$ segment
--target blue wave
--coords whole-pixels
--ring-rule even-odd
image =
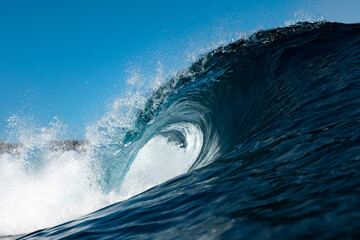
[[[186,173],[133,197],[64,224],[32,233],[21,239],[99,238],[136,239],[172,239],[176,238],[193,239],[223,239],[356,238],[360,236],[360,33],[360,24],[321,23],[301,23],[287,27],[258,32],[249,37],[216,49],[200,59],[160,88],[148,99],[145,108],[141,110],[132,129],[120,129],[107,150],[98,149],[98,156],[104,160],[104,177],[100,180],[105,191],[119,190],[139,152],[151,139],[160,134],[184,149],[190,148],[192,134],[199,130],[202,141],[197,138],[192,142],[200,148]]]

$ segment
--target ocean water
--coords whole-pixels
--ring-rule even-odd
[[[88,134],[89,143],[80,151],[48,149],[47,143],[54,138],[52,129],[43,129],[34,138],[22,137],[23,146],[16,154],[4,153],[0,156],[0,235],[23,239],[307,239],[360,239],[360,24],[318,23],[304,23],[258,32],[248,37],[218,48],[201,57],[188,68],[180,72],[163,84],[148,97],[133,96],[131,101],[120,101],[116,103],[121,109],[117,114],[109,113]]]

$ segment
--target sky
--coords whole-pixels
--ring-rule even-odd
[[[245,34],[249,34],[257,30],[283,26],[286,22],[308,17],[346,23],[360,22],[360,0],[283,0],[264,1],[256,0],[216,0],[147,1],[143,0],[121,1],[84,1],[70,0],[34,1],[0,0],[0,139],[9,139],[11,128],[8,120],[17,116],[30,126],[47,126],[56,117],[67,128],[63,138],[72,139],[83,139],[86,131],[86,126],[97,121],[108,111],[113,101],[127,91],[126,81],[134,74],[140,72],[145,79],[154,77],[157,68],[161,65],[165,75],[185,67],[191,62],[191,57],[198,54],[203,50],[209,50],[218,43]]]

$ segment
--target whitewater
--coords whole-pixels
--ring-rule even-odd
[[[111,110],[95,124],[88,127],[85,142],[74,149],[53,145],[62,130],[61,123],[56,119],[46,127],[30,130],[16,115],[8,121],[18,131],[19,146],[0,153],[0,236],[25,239],[172,239],[176,238],[215,239],[234,239],[344,238],[355,239],[360,236],[360,146],[360,25],[323,22],[303,23],[262,31],[221,46],[201,56],[188,67],[163,81],[156,77],[154,84],[144,90],[135,91],[115,101]],[[130,84],[137,85],[136,76],[128,80]]]

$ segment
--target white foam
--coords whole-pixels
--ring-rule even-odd
[[[26,161],[23,154],[17,155],[4,154],[0,155],[0,234],[9,235],[29,232],[38,229],[52,226],[75,218],[110,204],[119,199],[103,195],[94,185],[94,173],[89,169],[88,165],[89,159],[87,155],[72,151],[64,152],[50,152],[45,156],[46,160],[39,169],[31,169],[31,164]]]
[[[13,128],[12,133],[21,145],[14,152],[0,154],[0,235],[13,235],[27,233],[39,229],[56,225],[71,220],[120,200],[121,196],[113,194],[104,195],[97,184],[98,175],[91,166],[93,159],[87,151],[80,152],[72,151],[51,150],[52,141],[58,138],[59,133],[64,132],[61,124],[56,118],[46,127],[38,127],[30,126],[21,118],[14,116],[9,119],[9,127]]]
[[[188,145],[184,148],[174,142],[169,141],[161,135],[155,136],[142,148],[131,166],[119,192],[112,191],[108,194],[102,191],[98,181],[102,176],[97,167],[97,162],[90,149],[86,151],[57,151],[47,148],[50,140],[56,138],[56,130],[45,128],[39,131],[31,131],[27,129],[26,134],[19,137],[23,141],[23,147],[17,150],[16,154],[5,153],[0,155],[0,235],[13,235],[26,233],[60,224],[74,219],[116,202],[126,199],[178,175],[187,172],[199,154],[203,143],[203,136],[199,127],[188,123],[178,123],[163,129],[163,131],[180,131],[185,138]]]

